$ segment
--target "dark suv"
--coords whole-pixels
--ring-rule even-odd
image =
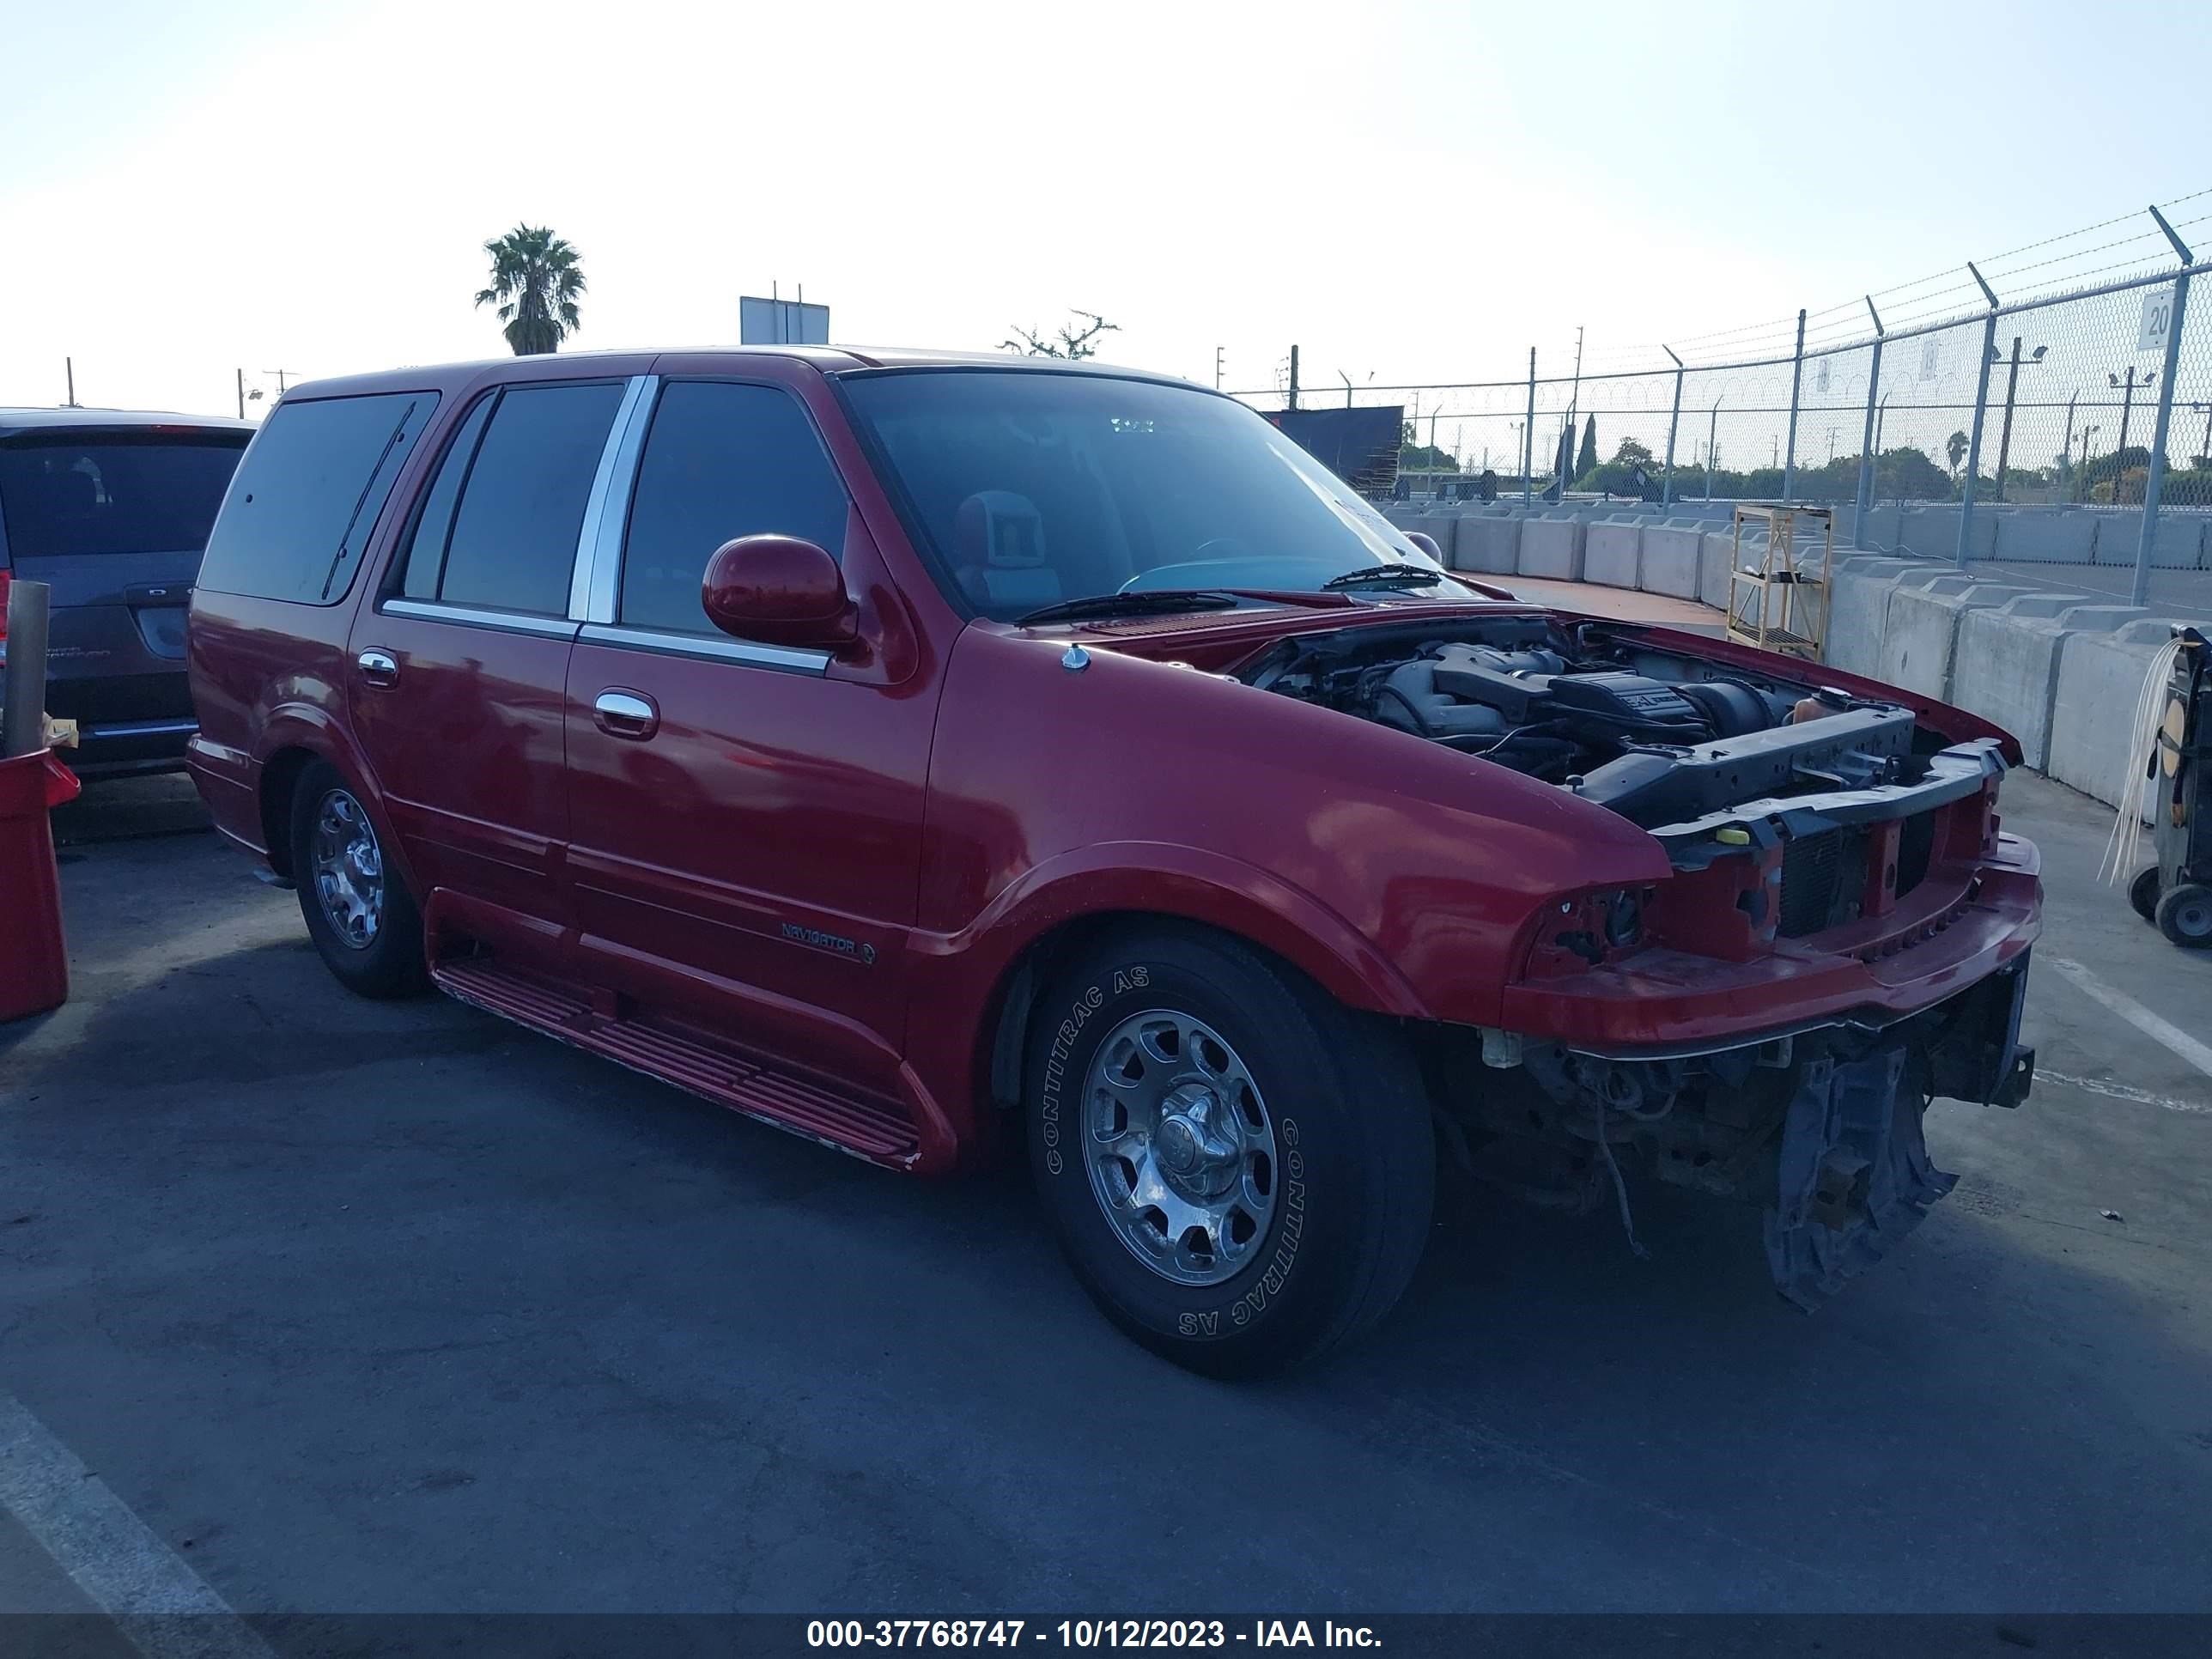
[[[176,768],[195,726],[185,669],[185,611],[210,526],[253,428],[243,422],[154,413],[82,409],[0,409],[0,601],[14,578],[46,582],[52,588],[46,712],[79,723],[79,747],[67,757],[75,769],[93,775]]]
[[[933,1175],[1013,1139],[1077,1274],[1124,1329],[1191,1367],[1249,1374],[1315,1355],[1376,1320],[1405,1286],[1427,1236],[1437,1146],[1562,1204],[1614,1211],[1632,1176],[1673,1181],[1760,1210],[1776,1283],[1811,1303],[1880,1255],[1948,1187],[1921,1139],[1930,1096],[2016,1104],[2033,1072],[2016,1022],[2040,905],[2035,848],[2000,831],[1995,805],[2013,742],[1970,714],[1822,667],[1721,641],[1487,598],[1458,580],[1249,407],[1184,382],[1063,365],[803,349],[524,358],[295,387],[256,437],[216,525],[192,611],[193,774],[220,829],[297,884],[307,930],[337,977],[367,995],[435,987],[572,1044],[889,1168]]]

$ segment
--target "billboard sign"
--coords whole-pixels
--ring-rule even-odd
[[[744,295],[740,299],[740,342],[744,344],[827,344],[829,341],[829,308],[824,305]]]

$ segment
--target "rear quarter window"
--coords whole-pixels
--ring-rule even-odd
[[[437,392],[420,391],[284,403],[271,413],[245,455],[208,543],[198,585],[211,591],[318,605],[334,604],[344,596],[395,480],[437,405]]]

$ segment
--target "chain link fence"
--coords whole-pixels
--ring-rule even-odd
[[[1884,526],[1911,508],[1955,506],[1955,558],[1984,557],[1999,506],[2020,556],[2060,558],[2077,545],[2097,562],[2136,562],[2138,603],[2150,565],[2212,568],[2212,285],[2196,280],[2212,272],[2212,189],[1821,311],[1617,356],[1615,366],[1561,376],[1532,349],[1525,374],[1486,381],[1325,390],[1293,382],[1237,395],[1264,410],[1351,404],[1401,407],[1405,419],[1397,493],[1544,502],[1598,499],[1669,505],[1749,500],[1827,503],[1855,509],[1860,546],[1881,546]]]

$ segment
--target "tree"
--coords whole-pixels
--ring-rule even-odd
[[[491,264],[491,285],[475,295],[476,307],[495,305],[509,348],[517,356],[553,353],[579,326],[578,299],[586,289],[576,249],[547,228],[519,223],[512,231],[483,245]]]
[[[1595,470],[1598,465],[1598,457],[1595,429],[1595,415],[1587,418],[1575,469],[1576,477],[1579,477],[1586,476]]]
[[[1101,315],[1072,308],[1072,316],[1087,319],[1086,325],[1079,331],[1063,324],[1055,340],[1043,339],[1033,330],[1015,325],[1014,332],[1021,337],[1002,341],[1003,349],[1032,356],[1079,361],[1097,356],[1098,337],[1105,331],[1118,331],[1118,325],[1106,321]]]
[[[1970,441],[1964,431],[1954,431],[1946,441],[1946,450],[1952,472],[1956,475],[1970,447]]]
[[[1648,466],[1655,459],[1652,451],[1642,442],[1632,438],[1624,438],[1620,442],[1613,459],[1613,462],[1631,465],[1641,463]]]

